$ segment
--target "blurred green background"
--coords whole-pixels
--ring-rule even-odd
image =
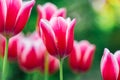
[[[81,78],[80,80],[102,80],[100,70],[100,63],[101,57],[103,53],[104,48],[106,48],[110,49],[110,51],[114,53],[115,51],[120,49],[120,12],[116,3],[112,4],[110,2],[110,4],[106,2],[104,5],[108,7],[106,8],[105,6],[102,11],[96,10],[97,6],[100,7],[102,4],[98,1],[103,1],[101,0],[36,0],[36,3],[32,11],[30,18],[23,31],[24,33],[33,32],[35,29],[37,18],[37,12],[36,7],[38,4],[42,5],[47,2],[50,2],[54,4],[59,8],[64,7],[67,9],[67,17],[75,18],[77,19],[77,23],[75,29],[75,40],[79,41],[82,40],[87,40],[96,45],[96,50],[92,66],[88,72],[76,74],[71,71],[68,64],[68,60],[66,59],[65,58],[64,67],[64,80],[78,80],[77,78]],[[18,64],[16,63],[9,63],[8,70],[9,80],[32,80],[32,77],[36,74],[38,77],[39,75],[39,80],[43,80],[44,77],[45,76],[37,72],[33,73],[26,73],[19,69]],[[59,80],[59,73],[58,70],[55,74],[51,75],[50,74],[49,80]],[[2,58],[0,64],[1,64],[0,68],[1,70],[2,64]]]

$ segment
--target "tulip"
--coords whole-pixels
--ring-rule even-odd
[[[119,67],[119,72],[118,79],[116,80],[120,80],[120,50],[119,50],[115,52],[114,56],[116,57]]]
[[[44,19],[50,20],[53,16],[54,17],[60,16],[65,18],[66,16],[66,9],[64,8],[57,9],[59,8],[55,7],[57,6],[53,4],[49,2],[43,5],[44,6],[39,5],[37,6],[38,16],[38,23],[41,19],[45,18]]]
[[[69,61],[71,69],[76,72],[84,72],[88,70],[89,70],[90,67],[92,62],[95,50],[95,45],[89,43],[88,41],[84,40],[79,42],[74,41],[74,47],[69,57]]]
[[[21,69],[25,71],[32,71],[36,69],[39,70],[44,73],[45,71],[45,61],[46,61],[45,59],[47,51],[44,44],[43,44],[42,40],[39,36],[37,32],[34,32],[33,34],[27,37],[22,37],[20,42],[19,40],[18,49],[18,62],[20,66]],[[52,74],[53,73],[56,71],[57,71],[59,64],[58,58],[57,60],[55,57],[54,57],[50,55],[48,55],[48,73]]]
[[[100,67],[103,80],[117,80],[119,72],[119,66],[117,60],[113,54],[107,49],[105,49],[104,52],[103,57],[102,55],[101,63]]]
[[[74,18],[71,22],[70,18],[69,18],[65,20],[64,18],[60,17],[52,17],[50,21],[43,19],[42,18],[39,24],[39,28],[41,28],[40,31],[41,36],[43,39],[43,41],[49,53],[54,56],[58,58],[59,58],[60,62],[60,80],[63,80],[63,73],[62,69],[63,59],[69,55],[73,48],[74,32],[74,28],[76,21]]]
[[[11,38],[10,38],[8,46],[8,60],[11,61],[16,61],[17,59],[17,47],[18,43],[22,36],[22,34],[17,34],[19,35],[14,36]],[[6,40],[4,36],[0,35],[0,54],[3,58],[4,56],[5,46],[5,42]]]
[[[30,15],[31,10],[35,2],[35,0],[33,0],[25,2],[21,0],[0,0],[0,33],[6,37],[5,53],[4,59],[3,61],[2,76],[2,80],[5,80],[6,75],[5,73],[6,67],[7,63],[6,65],[7,60],[8,50],[8,46],[9,38],[17,34],[22,31],[22,30],[27,22]]]
[[[39,59],[41,56],[40,52],[41,53],[44,53],[46,49],[44,48],[46,47],[42,46],[42,44],[41,39],[37,39],[35,40],[34,38],[28,37],[23,37],[19,43],[18,46],[18,56],[17,54],[18,58],[18,62],[22,70],[27,71],[32,71],[37,68],[39,63],[40,63],[39,60]]]
[[[41,19],[41,21],[39,25],[40,29],[41,27],[41,32],[40,30],[43,39],[43,43],[44,42],[47,49],[50,54],[58,58],[63,58],[69,55],[69,54],[72,50],[73,46],[74,32],[74,27],[76,22],[75,18],[73,21],[65,20],[64,18],[60,17],[53,17],[50,21],[44,20],[46,19]]]
[[[15,35],[19,33],[24,27],[26,23],[27,22],[30,15],[31,10],[35,2],[34,0],[28,1],[27,2],[20,0],[0,0],[0,16],[1,14],[0,19],[0,33],[1,33],[6,37],[10,37]]]

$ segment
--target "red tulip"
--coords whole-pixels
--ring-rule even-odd
[[[95,45],[89,43],[88,41],[84,40],[82,42],[81,40],[78,44],[78,42],[74,42],[74,46],[73,50],[70,55],[69,57],[69,61],[71,69],[76,72],[82,72],[86,71],[90,68],[93,58],[95,51]]]
[[[57,16],[55,17],[60,16],[65,18],[66,16],[66,9],[64,8],[57,9],[57,8],[54,4],[50,3],[47,3],[42,6],[40,5],[37,6],[38,16],[38,22],[43,18],[49,20],[54,16],[54,17]]]
[[[118,51],[116,51],[115,54],[114,54],[118,62],[119,68],[119,75],[117,80],[120,80],[120,50]]]
[[[10,37],[15,35],[19,33],[24,27],[30,15],[31,10],[35,2],[35,0],[27,1],[27,2],[20,0],[0,0],[0,33],[1,33],[6,37]]]
[[[17,59],[17,47],[18,43],[22,36],[22,34],[19,34],[15,36],[11,38],[10,38],[8,46],[8,60],[11,61],[16,61]],[[5,40],[6,42],[5,36],[4,38],[1,34],[0,36],[0,54],[3,58],[4,54],[5,48]]]
[[[103,80],[117,80],[119,72],[119,66],[117,60],[113,54],[107,49],[106,50],[105,48],[104,53],[101,60],[101,64],[100,69],[101,67],[101,72]]]
[[[63,58],[69,55],[69,54],[72,50],[73,46],[74,32],[74,27],[76,22],[75,18],[73,21],[70,21],[70,19],[66,20],[64,18],[60,17],[54,17],[49,21],[42,19],[41,20],[40,24],[39,24],[41,35],[43,39],[43,43],[44,42],[47,49],[50,54],[58,58]]]

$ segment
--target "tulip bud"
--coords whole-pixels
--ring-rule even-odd
[[[73,46],[74,32],[74,28],[76,21],[75,19],[71,21],[71,19],[69,23],[68,22],[68,21],[61,17],[53,17],[50,21],[44,20],[46,19],[41,19],[41,21],[39,25],[40,29],[41,27],[40,31],[43,39],[43,43],[44,42],[47,49],[50,54],[58,58],[64,58],[69,55],[69,54],[72,50]]]
[[[103,57],[102,55],[101,63],[100,67],[103,80],[117,80],[119,72],[119,66],[117,60],[113,54],[107,49],[105,49],[104,52]]]
[[[76,72],[83,72],[87,71],[90,67],[92,62],[95,51],[95,45],[90,44],[88,41],[84,40],[82,41],[79,42],[79,43],[75,41],[74,40],[74,45],[73,50],[70,55],[69,57],[69,61],[71,69]]]
[[[27,2],[20,0],[0,0],[0,33],[2,33],[5,37],[9,37],[8,38],[13,36],[17,34],[22,31],[22,30],[27,22],[30,15],[31,10],[35,2],[35,0],[27,1]]]

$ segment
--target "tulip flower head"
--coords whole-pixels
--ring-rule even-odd
[[[56,17],[60,16],[65,18],[66,16],[66,9],[64,8],[57,9],[59,8],[55,7],[57,6],[53,4],[49,2],[43,5],[44,6],[39,5],[37,6],[38,16],[38,23],[41,19],[45,18],[44,19],[50,20],[52,17]]]
[[[46,49],[45,48],[42,44],[41,39],[37,39],[29,37],[23,37],[19,43],[18,46],[18,62],[21,68],[25,71],[32,71],[37,68],[39,63],[40,63],[39,60],[39,59],[41,56],[40,52],[41,53],[44,53]]]
[[[69,61],[71,69],[76,72],[84,72],[88,70],[89,70],[90,67],[92,62],[95,51],[95,45],[89,43],[88,41],[84,40],[79,42],[74,41],[74,46],[72,51],[69,57]]]
[[[39,24],[40,29],[41,27],[40,32],[42,33],[40,33],[43,39],[43,41],[49,53],[54,56],[60,59],[60,58],[64,58],[69,55],[69,54],[72,50],[73,46],[74,34],[74,28],[76,21],[74,18],[72,21],[69,19],[65,20],[64,18],[60,17],[52,17],[52,19],[50,21],[43,19],[42,18]]]
[[[119,66],[117,60],[113,54],[107,49],[105,47],[104,53],[101,60],[101,63],[100,67],[103,80],[117,80],[119,72]]]
[[[114,55],[116,58],[118,62],[119,68],[119,75],[117,80],[120,80],[120,50],[116,51]]]
[[[34,33],[27,37],[25,37],[21,38],[21,40],[18,45],[18,62],[22,70],[27,71],[39,70],[40,71],[44,73],[45,63],[45,55],[47,51],[43,42],[42,43],[42,39],[40,38],[38,33],[36,32],[34,32]],[[50,55],[48,55],[48,69],[50,74],[51,74],[58,70],[59,66],[59,62],[58,59]]]
[[[13,36],[17,34],[22,31],[22,30],[24,27],[30,15],[31,10],[35,2],[35,0],[28,1],[16,0],[0,0],[0,33],[4,35],[5,37],[9,37],[8,38]]]

